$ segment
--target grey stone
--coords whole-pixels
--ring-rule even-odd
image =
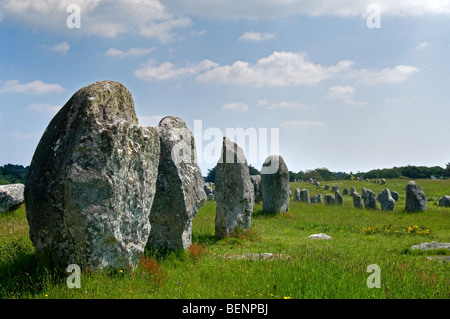
[[[309,191],[306,189],[302,189],[300,192],[300,201],[307,203],[309,203]]]
[[[322,194],[318,194],[317,197],[317,203],[323,203],[323,198]]]
[[[147,249],[164,249],[181,250],[186,249],[192,244],[192,221],[200,207],[206,202],[206,196],[204,189],[204,183],[201,171],[197,164],[195,142],[192,134],[182,119],[174,116],[167,116],[162,119],[157,127],[161,150],[160,154],[156,192],[150,215],[151,231],[146,245]]]
[[[428,242],[422,243],[415,245],[411,246],[410,248],[414,250],[425,250],[444,249],[449,249],[450,251],[450,243],[439,243],[432,241],[434,242]]]
[[[343,191],[343,195],[349,195],[349,189],[347,188],[346,187]]]
[[[332,237],[328,235],[323,233],[318,233],[320,234],[313,234],[309,236],[308,237],[308,238],[313,239],[320,239],[327,240],[332,239]]]
[[[367,189],[364,187],[362,189],[361,195],[362,199],[365,199]]]
[[[343,205],[343,198],[339,190],[337,189],[335,192],[335,203],[338,205]]]
[[[310,200],[311,204],[316,204],[318,199],[317,196],[318,195],[314,195],[310,197]]]
[[[21,205],[24,201],[24,192],[25,184],[18,184],[0,185],[0,213],[7,212],[16,208]]]
[[[382,192],[379,193],[377,198],[380,203],[381,209],[384,211],[393,211],[395,207],[396,201],[392,198],[391,193],[389,190],[390,189],[385,188]]]
[[[324,188],[324,190],[329,190],[330,186],[329,184],[326,184]]]
[[[339,186],[335,185],[333,185],[331,191],[334,192],[337,190],[339,190]]]
[[[263,210],[272,213],[287,212],[289,208],[289,172],[282,156],[276,155],[270,155],[265,161],[261,170],[261,189],[263,197]]]
[[[262,202],[261,181],[261,175],[250,175],[250,178],[252,183],[254,187],[255,204],[256,203]]]
[[[377,210],[378,208],[376,194],[371,190],[367,189],[365,190],[364,201],[364,206],[366,209],[370,209]]]
[[[407,184],[406,189],[406,193],[405,210],[410,212],[414,212],[423,211],[427,210],[427,200],[425,194],[421,188],[416,182],[412,181],[411,181]]]
[[[386,180],[383,178],[381,181],[382,186],[383,185],[386,184]]]
[[[399,200],[399,196],[398,192],[392,191],[390,191],[392,198],[397,202]]]
[[[300,194],[301,192],[299,188],[296,188],[294,192],[294,196],[293,200],[296,201],[300,201]]]
[[[222,238],[229,235],[238,228],[243,229],[250,229],[251,225],[251,219],[254,203],[254,188],[250,178],[248,166],[243,150],[235,143],[224,136],[221,157],[218,162],[216,168],[215,186],[216,194],[216,201],[215,234],[217,238]]]
[[[74,262],[82,268],[96,269],[106,267],[134,269],[142,254],[150,232],[149,214],[154,200],[160,152],[160,143],[156,128],[139,126],[130,92],[121,83],[110,81],[101,81],[78,90],[53,118],[44,133],[35,151],[28,173],[25,185],[25,200],[30,239],[34,245],[37,256],[66,266]]]
[[[353,202],[354,208],[358,209],[362,209],[363,207],[363,200],[361,195],[355,191],[352,196],[353,198]]]
[[[450,207],[450,196],[446,195],[442,196],[439,200],[439,206],[446,207]]]
[[[325,205],[332,205],[336,204],[335,198],[330,194],[326,194],[325,193],[324,198]]]
[[[352,187],[351,186],[349,195],[352,196],[353,196],[353,193],[356,192],[356,191],[355,187]]]
[[[207,196],[213,192],[213,191],[211,187],[205,184],[204,187],[204,191]]]
[[[210,193],[208,196],[208,199],[214,201],[215,199],[215,194],[214,193]]]

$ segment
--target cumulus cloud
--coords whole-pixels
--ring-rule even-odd
[[[132,48],[126,51],[123,51],[115,48],[111,48],[106,51],[104,55],[109,57],[121,59],[127,57],[135,57],[144,56],[150,53],[155,49],[153,48]]]
[[[153,115],[149,116],[143,115],[138,115],[139,124],[142,126],[157,126],[161,120],[161,119],[165,117],[162,115]]]
[[[172,79],[187,76],[193,76],[201,72],[214,67],[218,65],[210,60],[204,60],[199,63],[195,64],[190,63],[190,64],[184,67],[178,67],[170,62],[165,62],[159,65],[157,63],[154,59],[150,59],[145,63],[139,66],[137,70],[134,71],[134,76],[141,79],[145,80],[154,81],[159,81]]]
[[[27,106],[28,111],[29,110],[40,113],[55,114],[58,112],[61,107],[61,106],[54,105],[47,103],[33,103]]]
[[[287,129],[300,129],[317,128],[321,128],[325,126],[324,122],[320,121],[297,120],[296,120],[291,120],[289,121],[281,122],[280,127]]]
[[[247,104],[239,102],[236,102],[232,103],[223,104],[222,109],[226,111],[237,112],[245,112],[249,110],[249,108]]]
[[[331,66],[324,66],[310,62],[305,52],[296,53],[283,51],[281,52],[275,51],[270,56],[260,59],[253,65],[244,61],[237,61],[230,65],[216,66],[198,75],[196,79],[201,82],[214,82],[226,84],[251,85],[255,87],[280,87],[292,85],[314,85],[339,73],[349,68],[353,63],[350,61],[343,61]]]
[[[157,39],[162,42],[174,41],[175,35],[172,31],[177,28],[184,28],[191,25],[191,20],[187,17],[176,16],[168,11],[158,0],[93,0],[89,1],[75,0],[0,0],[1,20],[22,26],[28,26],[34,29],[42,29],[58,33],[65,32],[74,34],[95,35],[109,37],[114,37],[126,33],[136,33],[146,37]],[[79,5],[80,11],[81,28],[77,29],[67,29],[67,20],[71,13],[66,12],[67,7],[72,4]]]
[[[36,94],[59,93],[63,92],[65,90],[58,84],[51,84],[45,83],[39,80],[27,83],[20,83],[20,81],[16,79],[5,82],[4,86],[0,89],[0,93],[21,93]]]
[[[247,32],[246,32],[239,37],[239,41],[259,42],[269,40],[275,39],[276,38],[276,34],[274,33],[263,33],[251,31]]]
[[[239,0],[215,1],[207,0],[164,0],[165,5],[173,11],[182,14],[189,14],[226,19],[269,19],[295,15],[326,16],[349,17],[368,17],[367,8],[374,3],[380,6],[381,14],[388,16],[418,16],[426,14],[435,15],[443,14],[450,15],[450,0],[416,0],[412,3],[411,0],[379,0],[374,2],[373,0],[358,0],[360,1],[348,0],[335,1],[327,0],[287,0],[283,1],[277,0],[249,0],[245,1]]]
[[[386,68],[380,71],[364,69],[356,70],[350,74],[350,77],[354,77],[357,79],[356,84],[375,85],[385,83],[400,83],[405,81],[411,77],[415,73],[419,71],[418,67],[403,65],[399,65],[393,68]]]
[[[270,103],[266,100],[259,100],[257,104],[258,107],[262,107],[269,110],[282,109],[303,109],[307,107],[307,106],[297,101],[283,101],[276,103]]]
[[[364,102],[355,100],[354,97],[356,91],[355,87],[354,87],[350,85],[345,85],[347,86],[333,86],[329,89],[328,93],[325,97],[326,99],[331,100],[336,100],[344,103],[344,104],[356,106],[361,106],[367,104]]]
[[[62,55],[65,55],[70,49],[70,44],[67,42],[60,42],[62,43],[55,44],[51,46],[43,45],[39,46],[42,48],[46,50],[58,53]]]

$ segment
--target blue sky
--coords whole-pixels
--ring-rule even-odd
[[[197,145],[203,175],[216,164],[207,153],[213,141],[205,132],[226,132],[227,128],[254,130],[262,137],[261,129],[279,129],[278,150],[292,171],[326,167],[333,171],[353,172],[407,165],[445,166],[450,160],[449,136],[450,30],[450,0],[425,1],[402,1],[248,0],[235,1],[125,0],[62,1],[52,0],[0,0],[0,166],[9,163],[29,165],[36,146],[50,120],[77,90],[96,81],[113,80],[123,83],[133,95],[137,114],[142,125],[156,126],[164,115],[174,115],[183,118],[192,132],[200,119],[202,125]],[[66,9],[76,3],[80,9],[80,28],[68,28],[67,19],[74,12]],[[252,164],[259,169],[265,158],[257,156]],[[369,28],[368,20],[380,23],[378,28]],[[248,157],[249,146],[243,145]]]

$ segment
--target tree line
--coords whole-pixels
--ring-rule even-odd
[[[308,181],[312,178],[318,181],[348,180],[355,179],[359,177],[363,179],[399,178],[422,179],[431,178],[431,176],[435,176],[437,178],[450,178],[450,163],[447,163],[445,169],[439,166],[430,167],[420,166],[414,166],[410,165],[401,167],[386,168],[380,169],[374,169],[367,172],[348,173],[344,172],[332,172],[325,168],[317,168],[313,170],[300,171],[298,172],[289,171],[290,181],[292,182],[301,180]],[[216,167],[208,170],[208,175],[204,178],[206,182],[214,182],[215,178]],[[251,165],[249,165],[249,171],[250,175],[256,175],[261,173]]]
[[[7,165],[1,166],[0,167],[0,185],[11,184],[20,183],[24,184],[26,176],[29,167],[25,167],[21,165],[5,164]]]

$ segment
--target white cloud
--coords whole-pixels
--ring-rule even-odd
[[[157,39],[162,42],[172,41],[175,37],[173,29],[191,26],[191,20],[186,17],[178,17],[169,12],[158,0],[93,0],[89,1],[75,0],[0,0],[0,9],[2,20],[21,26],[28,26],[34,29],[42,29],[58,33],[65,33],[103,36],[108,37],[114,37],[126,33],[136,33],[146,37]],[[67,29],[66,21],[70,14],[66,10],[70,4],[77,4],[80,8],[81,27],[77,29]]]
[[[328,93],[325,97],[326,99],[331,100],[335,100],[340,101],[348,105],[358,106],[362,106],[366,104],[365,102],[355,100],[354,97],[356,90],[353,86],[347,85],[345,86],[333,86],[329,89]]]
[[[221,108],[226,111],[239,112],[245,112],[249,110],[248,104],[238,102],[225,104]]]
[[[60,110],[61,106],[57,106],[47,103],[33,103],[28,106],[27,107],[28,110],[34,111],[40,113],[55,114]]]
[[[298,120],[291,120],[289,121],[281,122],[280,127],[287,129],[300,129],[317,128],[321,128],[325,126],[325,125],[322,121],[318,121]]]
[[[360,1],[348,0],[335,1],[327,0],[317,0],[313,1],[307,0],[248,0],[244,1],[240,0],[215,1],[207,0],[164,0],[165,5],[173,11],[181,14],[198,15],[208,17],[218,17],[224,19],[270,19],[295,15],[324,16],[353,17],[358,17],[367,18],[369,14],[367,11],[368,6],[374,4],[378,4],[381,10],[381,14],[387,16],[418,16],[426,14],[438,15],[441,14],[450,15],[450,0],[416,0],[412,2],[411,0],[398,0],[394,1],[390,0],[358,0]]]
[[[242,41],[258,42],[262,41],[271,40],[276,38],[276,34],[274,33],[263,33],[251,31],[247,32],[246,32],[239,37],[239,40]]]
[[[63,55],[68,54],[66,53],[70,50],[70,46],[69,43],[65,42],[61,42],[52,46],[42,45],[40,47],[49,51],[55,52],[60,54]]]
[[[423,42],[422,42],[416,45],[415,48],[416,50],[420,50],[424,49],[429,46],[429,42],[425,42],[427,41]]]
[[[226,84],[249,85],[257,87],[280,87],[294,85],[314,85],[337,74],[346,70],[353,64],[351,61],[342,61],[332,66],[322,66],[308,61],[307,54],[302,52],[296,53],[283,51],[281,52],[275,51],[269,56],[258,60],[256,64],[252,65],[250,63],[242,61],[236,61],[232,65],[216,66],[198,75],[196,79],[202,82],[214,82]]]
[[[266,100],[259,100],[257,104],[258,107],[262,107],[268,109],[268,110],[281,109],[303,109],[307,107],[307,106],[297,101],[282,101],[277,103],[273,103],[271,104]]]
[[[153,48],[132,48],[127,51],[123,51],[115,48],[111,48],[106,51],[104,55],[110,57],[121,59],[127,57],[135,57],[144,56],[150,53],[155,49]]]
[[[151,115],[153,116],[138,115],[139,124],[142,126],[153,126],[153,127],[158,125],[162,118],[164,118],[164,116],[162,115]]]
[[[366,69],[356,70],[350,74],[350,77],[354,77],[357,78],[357,84],[375,85],[382,83],[400,83],[405,81],[409,78],[415,73],[419,71],[418,67],[402,65],[399,65],[393,68],[386,68],[380,71],[368,70]]]
[[[188,66],[184,67],[177,68],[173,63],[169,62],[164,62],[158,66],[154,59],[149,59],[145,64],[140,65],[138,69],[134,71],[134,76],[143,80],[156,81],[168,80],[185,76],[194,76],[200,72],[211,68],[217,66],[217,64],[209,60],[204,60],[197,64],[189,64]]]
[[[36,94],[59,93],[63,92],[65,90],[58,84],[48,84],[38,80],[31,82],[22,84],[20,81],[15,79],[16,80],[10,80],[6,82],[4,86],[0,89],[0,93],[21,93]]]

